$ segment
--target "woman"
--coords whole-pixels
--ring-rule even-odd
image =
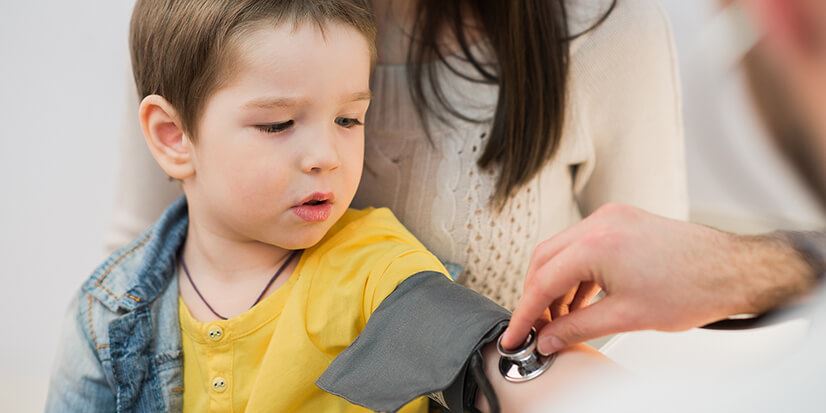
[[[365,172],[353,206],[388,206],[413,233],[446,263],[457,280],[510,309],[516,306],[534,246],[611,201],[630,204],[664,216],[685,219],[687,206],[678,82],[669,28],[662,10],[655,0],[602,0],[586,2],[555,0],[496,1],[372,0],[379,29],[379,61],[371,81],[374,95],[366,127]],[[153,222],[167,204],[180,194],[176,184],[167,184],[144,148],[137,123],[132,119],[125,137],[119,195],[107,246],[113,250]],[[585,284],[556,304],[553,317],[590,301],[597,287]]]

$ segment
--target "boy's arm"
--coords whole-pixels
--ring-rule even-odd
[[[595,349],[583,344],[576,345],[556,353],[556,357],[549,369],[535,379],[520,383],[512,383],[505,380],[498,371],[498,364],[500,357],[495,343],[484,346],[483,353],[485,374],[496,394],[501,412],[518,412],[537,411],[541,403],[559,399],[570,400],[571,394],[585,394],[585,389],[592,385],[594,377],[607,377],[620,379],[624,373],[620,368]],[[479,392],[476,398],[475,406],[482,412],[491,412],[488,402]],[[551,410],[553,405],[543,406]]]
[[[411,400],[423,395],[430,395],[436,400],[450,407],[472,404],[472,389],[466,389],[464,383],[469,358],[487,342],[491,342],[503,331],[510,316],[509,312],[476,292],[453,283],[443,274],[433,271],[423,271],[407,277],[385,298],[380,302],[356,340],[335,359],[316,383],[323,390],[375,411],[395,411]]]
[[[100,412],[116,410],[115,397],[104,376],[103,369],[99,361],[92,342],[88,339],[83,323],[85,312],[79,310],[83,295],[79,295],[71,304],[67,313],[62,335],[60,340],[48,392],[45,413],[56,413],[90,411]]]
[[[424,271],[406,279],[380,304],[355,342],[337,357],[317,382],[323,390],[343,397],[352,402],[377,411],[395,411],[409,401],[422,395],[428,395],[456,412],[470,406],[478,399],[477,385],[468,367],[470,357],[481,351],[485,356],[487,376],[501,402],[504,411],[520,411],[513,402],[529,396],[547,395],[553,382],[571,380],[567,373],[576,365],[588,366],[584,361],[595,361],[591,354],[579,348],[560,356],[550,370],[535,380],[535,384],[524,383],[520,385],[505,383],[495,368],[499,355],[489,352],[511,315],[508,311],[475,292],[449,281],[442,273]]]

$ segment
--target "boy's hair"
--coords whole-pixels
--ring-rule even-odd
[[[323,31],[326,24],[333,22],[350,26],[365,36],[370,49],[371,59],[375,60],[375,46],[376,26],[367,0],[138,0],[133,11],[130,27],[130,46],[133,72],[140,99],[155,93],[162,96],[177,110],[184,131],[194,140],[199,116],[207,99],[225,82],[229,81],[236,68],[239,38],[264,24],[276,25],[290,22],[295,26],[305,23],[314,23]]]

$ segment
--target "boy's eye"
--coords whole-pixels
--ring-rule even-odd
[[[260,125],[256,125],[256,128],[264,132],[269,133],[278,133],[283,131],[293,126],[294,122],[293,120],[289,120],[289,121],[277,123]]]
[[[346,128],[353,128],[351,127],[362,125],[362,122],[355,118],[351,118],[339,117],[335,119],[335,123],[339,126]]]

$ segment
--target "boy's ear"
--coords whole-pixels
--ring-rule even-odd
[[[192,161],[192,155],[193,147],[191,141],[185,133],[177,113],[170,103],[160,95],[148,95],[142,101],[139,108],[139,121],[148,147],[153,157],[169,177],[179,180],[183,180],[194,175],[195,170]]]

